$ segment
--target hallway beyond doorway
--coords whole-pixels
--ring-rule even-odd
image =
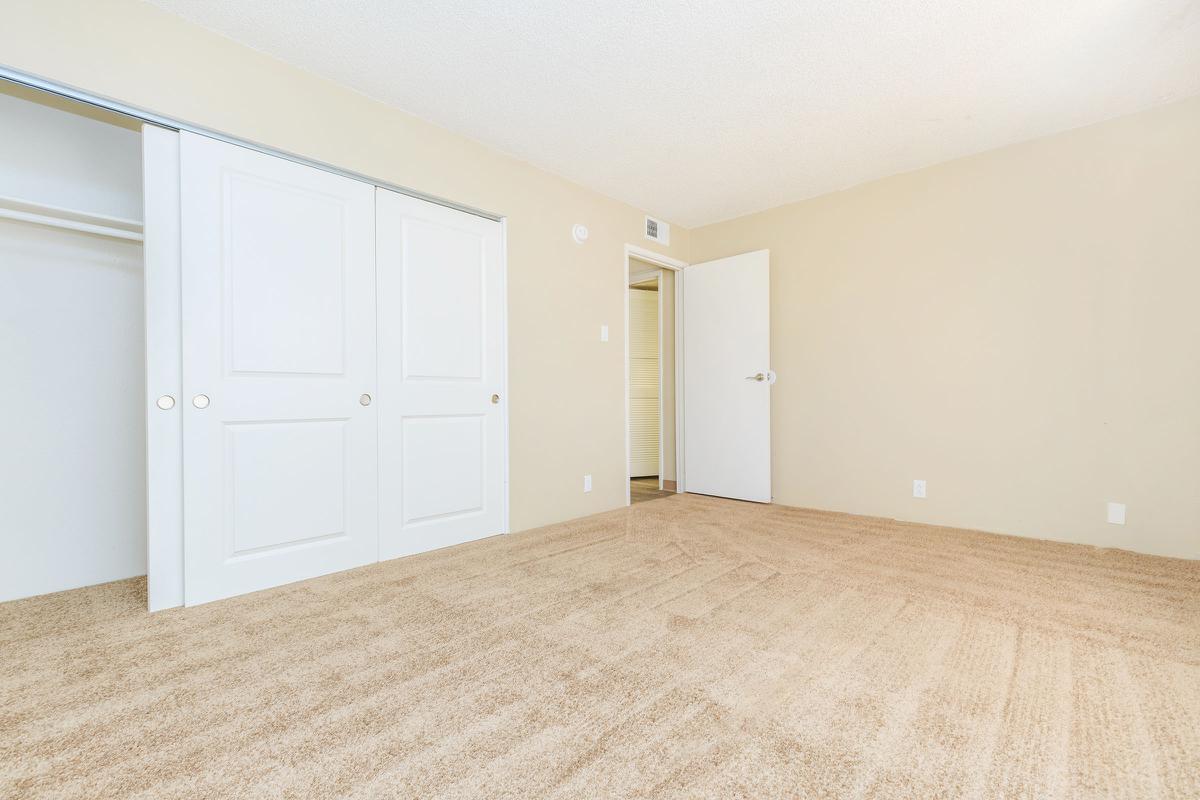
[[[667,482],[672,485],[660,489],[658,476],[648,476],[630,479],[630,503],[635,503],[672,496],[675,492],[674,482]]]

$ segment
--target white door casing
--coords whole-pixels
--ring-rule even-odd
[[[434,549],[505,532],[506,459],[505,402],[505,302],[502,224],[380,188],[377,192],[377,258],[379,337],[380,491],[380,557],[386,559]]]
[[[686,491],[690,492],[760,502],[771,501],[770,396],[774,375],[770,370],[769,251],[762,250],[689,266],[683,274],[683,375]]]
[[[376,374],[374,186],[223,142],[185,132],[180,134],[182,281],[184,514],[185,600],[188,606],[369,563],[378,559],[377,414],[373,401]]]

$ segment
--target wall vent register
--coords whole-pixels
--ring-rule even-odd
[[[645,220],[645,237],[650,240],[657,242],[664,245],[669,245],[670,228],[669,224],[646,215]]]

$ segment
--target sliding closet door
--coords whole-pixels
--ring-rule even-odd
[[[380,341],[380,555],[389,558],[430,550],[504,532],[506,443],[504,404],[505,309],[502,229],[500,223],[380,189],[377,194],[377,235]]]
[[[375,395],[376,353],[374,242],[374,186],[196,135],[182,133],[180,154],[182,238],[185,598],[189,605],[252,591],[372,562],[378,559],[377,430]]]

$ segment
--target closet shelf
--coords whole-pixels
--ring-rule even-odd
[[[0,196],[0,218],[93,234],[107,237],[139,242],[143,241],[143,225],[141,221],[64,208],[11,197]]]

